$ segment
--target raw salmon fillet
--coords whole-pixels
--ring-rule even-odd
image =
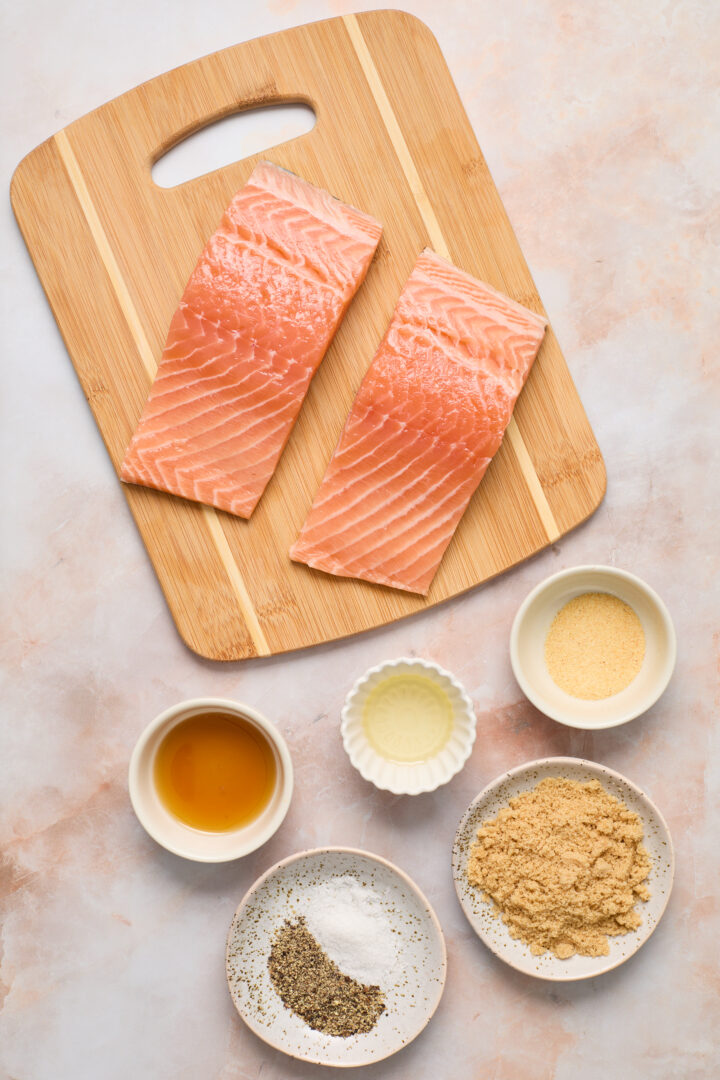
[[[398,301],[390,326],[362,383],[333,456],[299,536],[290,553],[292,559],[333,574],[361,579],[425,595],[456,527],[499,445],[545,332],[546,320],[426,250],[419,258]]]
[[[326,192],[265,161],[255,167],[245,187],[236,194],[199,259],[171,323],[168,337],[150,394],[121,467],[122,480],[156,488],[249,518],[274,470],[302,404],[310,382],[352,298],[364,278],[381,235],[381,226],[373,218],[336,200]]]

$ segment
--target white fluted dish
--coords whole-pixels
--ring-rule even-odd
[[[364,778],[380,789],[397,794],[417,794],[432,791],[451,780],[463,767],[470,755],[476,737],[476,721],[472,703],[461,684],[446,670],[429,661],[413,658],[401,658],[385,662],[370,669],[355,683],[348,696],[342,712],[341,731],[344,747],[353,765]],[[430,679],[444,690],[451,704],[453,715],[453,726],[448,740],[438,753],[426,761],[415,763],[397,763],[382,757],[370,744],[363,728],[363,713],[367,697],[376,686],[391,675],[418,674]]]

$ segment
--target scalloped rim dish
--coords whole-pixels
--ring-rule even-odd
[[[476,738],[476,720],[472,703],[464,689],[451,673],[433,662],[415,658],[400,658],[371,667],[352,687],[342,711],[341,731],[344,747],[353,765],[364,778],[380,789],[397,794],[418,794],[432,791],[446,783],[462,769],[471,753]],[[453,709],[453,727],[450,737],[439,753],[427,762],[403,764],[392,762],[378,754],[368,743],[362,724],[364,704],[371,690],[389,676],[404,673],[421,674],[431,679],[447,693]]]

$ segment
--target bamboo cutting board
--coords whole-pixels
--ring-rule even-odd
[[[114,466],[119,466],[147,395],[175,307],[202,248],[259,158],[266,157],[381,220],[385,231],[373,265],[318,372],[274,478],[249,522],[150,489],[123,487],[180,633],[189,647],[209,659],[228,660],[267,655],[335,639],[415,612],[475,586],[540,550],[588,517],[605,494],[603,461],[554,335],[549,329],[500,451],[470,504],[426,599],[357,581],[338,579],[291,562],[287,554],[321,480],[359,383],[387,326],[400,291],[422,247],[432,249],[538,312],[542,305],[439,48],[425,24],[402,12],[384,11],[334,18],[228,48],[151,80],[69,125],[25,157],[11,184],[14,211]],[[316,112],[317,124],[309,134],[175,188],[159,189],[151,179],[151,166],[172,144],[211,121],[240,109],[284,102],[307,102]]]

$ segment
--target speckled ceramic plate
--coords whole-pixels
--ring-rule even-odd
[[[511,770],[496,779],[481,792],[467,810],[459,825],[453,849],[452,863],[455,886],[463,910],[476,933],[495,954],[511,966],[529,975],[556,981],[574,981],[599,975],[620,965],[638,950],[650,936],[664,913],[672,886],[674,871],[674,853],[668,828],[660,812],[644,792],[620,774],[594,762],[577,758],[559,757],[540,759]],[[647,882],[651,895],[647,902],[638,904],[637,910],[642,914],[642,925],[629,934],[609,939],[609,955],[598,957],[574,956],[563,961],[549,953],[533,957],[528,946],[512,938],[503,922],[492,915],[492,906],[467,879],[468,855],[480,823],[495,817],[511,798],[534,787],[546,777],[560,777],[583,782],[596,778],[608,793],[621,800],[641,818],[644,828],[644,844],[653,866]]]
[[[344,848],[323,848],[299,853],[274,865],[251,887],[236,912],[227,938],[226,967],[230,992],[240,1016],[256,1035],[275,1048],[303,1061],[343,1067],[361,1066],[384,1059],[412,1041],[428,1023],[442,996],[446,972],[446,951],[441,927],[430,905],[411,879],[391,863],[367,852]],[[343,972],[365,983],[379,984],[385,995],[386,1009],[371,1032],[346,1038],[321,1034],[284,1006],[273,985],[268,972],[268,958],[274,936],[286,919],[293,920],[304,915],[311,930]],[[339,897],[345,915],[352,914],[345,905],[357,904],[357,919],[327,919],[325,913],[339,910],[332,897]],[[356,939],[345,928],[359,923],[368,930]]]

